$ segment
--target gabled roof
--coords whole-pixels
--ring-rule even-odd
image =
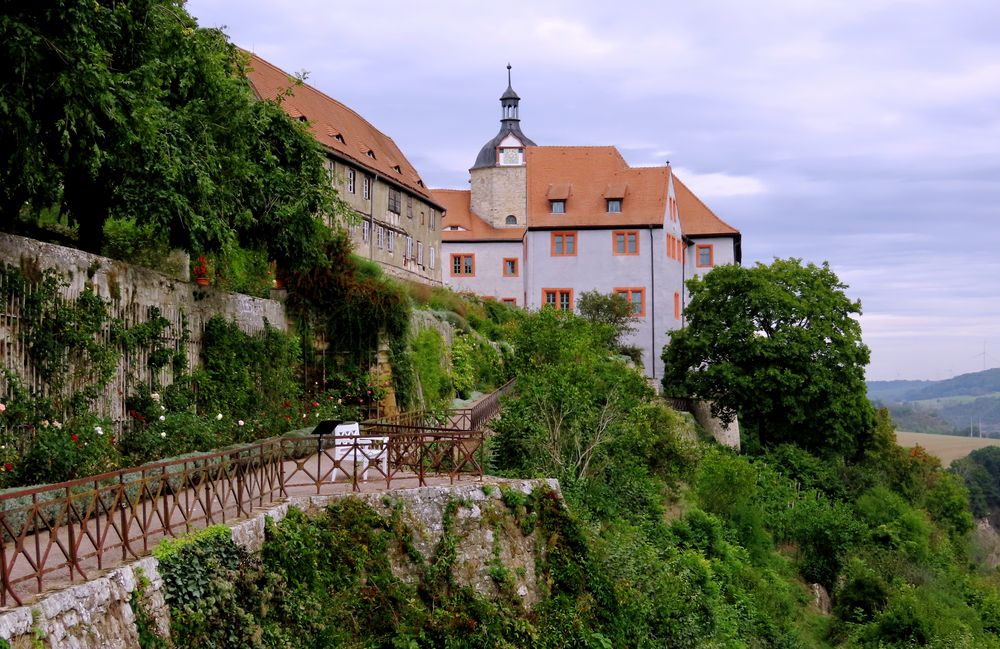
[[[528,228],[579,227],[605,227],[662,225],[666,214],[668,167],[630,167],[614,146],[543,146],[526,148]],[[550,200],[560,200],[565,193],[565,214],[550,214]],[[607,198],[622,198],[621,213],[607,213]]]
[[[437,202],[445,208],[446,212],[445,216],[442,220],[442,228],[441,237],[443,242],[476,241],[521,241],[525,231],[525,227],[514,227],[496,228],[471,211],[471,190],[433,189],[432,193]],[[464,230],[455,231],[446,229],[455,226],[460,227]]]
[[[381,176],[434,203],[431,192],[425,187],[418,173],[391,138],[384,134],[353,110],[308,84],[298,84],[292,76],[254,54],[250,54],[247,76],[257,96],[263,99],[281,99],[281,104],[286,113],[295,119],[306,121],[315,139],[326,148]],[[291,94],[283,97],[290,88]]]
[[[739,235],[739,231],[722,220],[711,211],[675,174],[674,179],[674,186],[683,235],[694,237],[701,236]]]

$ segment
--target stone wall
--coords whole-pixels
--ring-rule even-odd
[[[290,506],[306,511],[325,507],[333,498],[358,497],[386,517],[394,505],[401,504],[404,522],[414,531],[414,543],[423,555],[431,557],[444,532],[444,516],[449,503],[460,502],[451,531],[457,539],[454,575],[456,582],[488,597],[497,594],[496,585],[489,572],[498,548],[500,560],[515,580],[515,589],[527,608],[538,601],[540,590],[535,577],[534,532],[526,537],[507,509],[497,484],[529,494],[536,488],[545,487],[560,492],[556,480],[491,481],[492,488],[479,484],[399,490],[390,492],[295,498],[232,526],[233,541],[249,550],[260,551],[264,541],[265,518],[281,521]],[[16,648],[138,649],[138,632],[132,602],[133,594],[142,596],[142,608],[152,619],[152,625],[163,638],[169,633],[169,617],[156,558],[146,557],[86,582],[44,595],[34,604],[0,612],[0,636]],[[393,571],[403,580],[416,580],[418,576],[403,556],[393,557]]]
[[[719,443],[739,451],[741,446],[739,423],[736,418],[728,425],[711,415],[711,401],[693,400],[690,405],[691,411],[698,423]]]
[[[0,234],[0,262],[20,268],[25,277],[36,279],[47,269],[56,269],[69,283],[62,296],[74,299],[88,286],[98,295],[109,302],[112,315],[125,321],[129,326],[146,321],[149,307],[156,307],[172,325],[166,336],[167,341],[179,347],[184,324],[190,332],[186,351],[190,367],[198,366],[201,335],[207,320],[216,315],[236,322],[243,331],[251,334],[263,330],[265,322],[285,332],[289,327],[282,302],[221,291],[180,280],[149,269],[74,249],[7,234]],[[17,302],[13,300],[8,304],[0,304],[0,365],[14,372],[30,390],[44,395],[47,388],[43,381],[32,373],[20,336]],[[118,423],[125,420],[124,397],[130,394],[134,383],[149,380],[147,359],[137,354],[122,357],[117,374],[95,406],[98,413]],[[169,368],[164,368],[157,379],[167,385],[172,379]]]

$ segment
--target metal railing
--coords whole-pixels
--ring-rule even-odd
[[[510,392],[515,384],[513,378],[501,387],[476,402],[472,407],[463,409],[455,409],[450,411],[450,425],[455,428],[466,430],[480,430],[499,413],[501,397]]]
[[[68,482],[7,492],[0,496],[0,606],[18,605],[51,585],[84,580],[113,563],[143,556],[163,537],[175,536],[217,523],[226,523],[290,496],[350,489],[358,491],[365,482],[392,487],[425,485],[429,476],[482,478],[485,446],[482,431],[387,423],[365,425],[362,436],[318,438],[285,436],[249,446],[181,459],[158,462]]]

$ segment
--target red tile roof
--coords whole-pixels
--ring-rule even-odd
[[[467,190],[433,189],[432,193],[436,201],[447,211],[442,221],[442,241],[521,241],[525,231],[525,227],[514,227],[496,228],[473,212],[471,208],[471,191]],[[456,226],[465,229],[460,231],[450,231],[445,228]]]
[[[674,185],[682,231],[686,236],[703,236],[736,235],[739,231],[720,219],[674,174]]]
[[[661,225],[665,219],[668,167],[630,167],[614,146],[589,147],[544,146],[526,148],[528,228],[577,227],[605,227]],[[550,214],[550,200],[565,195],[565,214]],[[608,214],[606,198],[622,198],[621,212]]]
[[[381,132],[356,112],[308,84],[299,84],[287,73],[254,54],[250,54],[247,76],[256,94],[261,98],[274,99],[282,95],[291,87],[292,93],[282,99],[282,107],[293,119],[307,119],[310,131],[320,144],[355,163],[405,187],[414,193],[434,202],[431,192],[424,186],[417,172],[390,137]]]

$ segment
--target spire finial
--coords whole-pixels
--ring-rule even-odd
[[[508,61],[507,67],[508,75],[508,85],[511,86],[511,70],[512,66]]]

